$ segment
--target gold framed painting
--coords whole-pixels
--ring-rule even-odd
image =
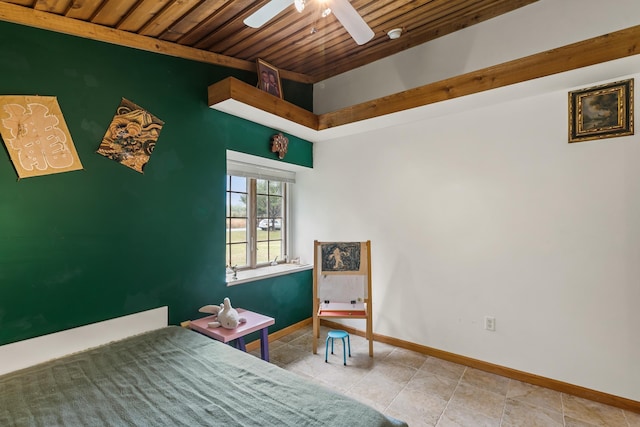
[[[279,72],[277,68],[258,58],[257,60],[258,87],[262,90],[282,99],[283,95]]]
[[[624,80],[569,92],[569,143],[623,136],[634,134],[633,119],[633,103],[634,97],[633,93],[634,79]]]

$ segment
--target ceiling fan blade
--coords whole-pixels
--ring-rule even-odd
[[[272,0],[263,6],[243,21],[245,25],[254,28],[259,28],[276,16],[286,8],[294,3],[294,0]]]
[[[338,20],[344,27],[358,45],[363,45],[372,39],[375,35],[373,31],[350,3],[349,0],[333,0],[331,3],[331,7],[332,11]]]

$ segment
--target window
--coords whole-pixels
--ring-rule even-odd
[[[252,269],[267,266],[274,262],[284,262],[287,254],[288,230],[288,187],[295,179],[296,173],[229,159],[232,152],[228,152],[226,184],[226,265],[230,267],[237,266],[237,270]]]
[[[226,265],[241,268],[254,268],[268,264],[274,261],[283,261],[286,253],[286,202],[287,184],[282,181],[227,175],[226,203],[227,207],[226,230]]]

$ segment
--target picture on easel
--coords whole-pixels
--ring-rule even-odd
[[[321,259],[322,263],[321,268],[322,274],[334,272],[361,272],[361,242],[335,242],[331,243],[323,243],[321,246]]]

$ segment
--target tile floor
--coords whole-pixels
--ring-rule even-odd
[[[342,342],[335,340],[335,355],[329,354],[328,364],[324,362],[324,340],[328,329],[323,327],[318,344],[318,354],[312,355],[312,335],[310,326],[270,343],[270,360],[274,364],[366,403],[389,415],[406,421],[410,427],[432,426],[445,427],[459,426],[468,427],[526,427],[530,426],[553,427],[557,426],[572,427],[604,426],[609,427],[640,427],[640,414],[623,410],[551,390],[532,385],[374,341],[374,358],[368,357],[368,341],[351,333],[351,347],[352,357],[347,359],[347,367],[342,364]]]

